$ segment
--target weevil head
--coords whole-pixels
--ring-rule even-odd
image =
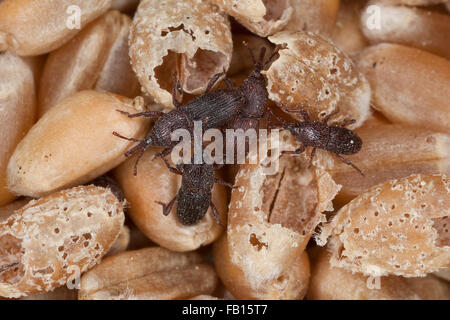
[[[334,150],[331,150],[337,154],[350,155],[355,154],[361,150],[362,146],[362,141],[360,137],[354,132],[348,129],[340,127],[336,127],[335,126],[336,130],[332,130],[330,141],[332,141]]]

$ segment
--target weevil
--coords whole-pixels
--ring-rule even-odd
[[[176,143],[171,140],[171,134],[174,130],[183,128],[192,131],[194,121],[202,121],[202,127],[205,131],[211,128],[221,128],[230,123],[234,126],[242,126],[242,122],[249,122],[253,127],[256,120],[260,119],[264,113],[267,100],[267,93],[265,80],[261,73],[262,69],[274,57],[278,50],[274,52],[267,62],[263,63],[266,48],[262,47],[257,63],[252,54],[252,58],[255,64],[255,68],[239,87],[236,87],[232,81],[225,76],[224,80],[227,88],[211,91],[218,80],[225,75],[225,71],[212,77],[207,86],[205,93],[183,106],[177,96],[182,94],[180,82],[174,76],[174,83],[172,91],[172,98],[175,109],[167,113],[155,111],[149,111],[132,114],[119,110],[123,114],[131,118],[143,116],[150,118],[157,119],[152,129],[144,140],[125,137],[116,132],[112,133],[120,138],[139,143],[137,145],[125,153],[126,158],[139,151],[133,173],[137,175],[137,165],[145,150],[150,146],[166,147],[158,156],[164,157],[169,154]],[[239,117],[240,121],[233,123]]]
[[[182,176],[181,186],[176,196],[168,204],[157,201],[155,202],[163,206],[163,214],[167,216],[171,210],[176,200],[177,206],[176,215],[178,220],[184,225],[190,226],[198,223],[206,214],[209,207],[211,207],[213,215],[219,225],[223,226],[217,209],[212,201],[212,190],[215,183],[223,184],[231,188],[235,188],[231,184],[216,178],[214,174],[217,167],[213,164],[180,164],[175,168],[170,166],[165,157],[163,157],[164,162],[171,172]]]
[[[292,110],[282,107],[282,111],[293,113],[300,113],[304,121],[299,121],[294,123],[288,122],[271,113],[281,123],[281,127],[290,131],[293,136],[301,143],[300,147],[294,151],[285,151],[282,153],[299,154],[305,151],[306,147],[313,147],[311,154],[311,162],[315,154],[317,148],[334,153],[337,158],[346,164],[352,167],[362,175],[364,175],[362,171],[350,161],[341,155],[350,155],[358,153],[361,149],[362,145],[362,140],[355,132],[345,127],[356,122],[354,119],[346,119],[341,125],[327,125],[330,118],[340,112],[338,108],[327,116],[321,121],[315,121],[311,120],[306,110]]]

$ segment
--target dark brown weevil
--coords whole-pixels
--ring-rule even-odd
[[[282,107],[284,112],[300,113],[305,121],[299,121],[294,123],[288,122],[278,117],[271,112],[272,116],[276,117],[279,122],[281,122],[281,127],[290,131],[293,136],[301,143],[301,147],[294,151],[286,151],[283,153],[294,154],[301,154],[308,146],[313,147],[311,154],[311,162],[315,154],[317,148],[325,150],[334,153],[339,160],[352,167],[362,175],[364,175],[361,170],[350,161],[341,155],[351,155],[360,151],[362,146],[362,139],[354,132],[345,127],[355,122],[354,118],[346,120],[340,125],[327,125],[330,118],[340,112],[338,108],[321,121],[315,121],[311,120],[308,114],[305,110],[290,110]]]
[[[182,164],[177,166],[177,168],[171,167],[164,157],[162,158],[171,172],[182,176],[181,186],[176,196],[167,204],[162,202],[156,201],[159,204],[163,206],[163,214],[168,216],[176,200],[177,204],[176,217],[184,225],[190,226],[198,223],[205,215],[209,207],[211,207],[213,215],[219,225],[224,226],[220,220],[219,214],[211,199],[212,197],[212,191],[214,183],[218,183],[233,188],[231,184],[214,177],[215,165],[211,164]]]
[[[175,79],[172,91],[173,104],[177,108],[167,113],[150,111],[131,114],[117,110],[131,118],[142,116],[157,119],[151,131],[144,140],[123,137],[116,132],[112,133],[118,137],[140,143],[125,153],[126,158],[139,151],[138,158],[135,165],[134,174],[137,175],[137,165],[145,150],[150,146],[166,147],[158,156],[165,156],[169,154],[176,143],[171,140],[171,133],[175,130],[183,128],[192,132],[193,126],[193,121],[202,121],[202,127],[204,131],[213,128],[222,128],[226,125],[232,123],[239,117],[241,122],[247,120],[252,124],[263,116],[267,100],[267,93],[265,80],[261,72],[264,66],[277,54],[277,49],[265,64],[263,62],[266,48],[262,47],[257,63],[252,54],[252,58],[255,62],[255,68],[238,88],[228,77],[224,78],[227,88],[211,91],[218,80],[225,75],[225,72],[217,74],[209,81],[205,93],[183,106],[176,96],[182,94],[180,82]],[[242,124],[234,124],[237,126]]]

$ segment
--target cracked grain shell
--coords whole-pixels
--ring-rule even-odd
[[[156,101],[169,109],[173,108],[171,92],[173,83],[172,73],[177,71],[183,90],[188,93],[197,94],[204,92],[209,81],[214,75],[228,69],[231,59],[233,46],[231,32],[228,17],[211,4],[204,0],[190,0],[184,1],[170,0],[162,2],[158,0],[142,0],[134,17],[130,37],[130,55],[133,68],[144,90],[153,97]]]
[[[450,284],[431,275],[423,278],[406,278],[399,276],[391,276],[376,278],[365,276],[361,274],[348,271],[341,268],[334,268],[330,266],[329,259],[329,255],[325,248],[316,248],[309,251],[311,258],[311,279],[307,297],[308,300],[419,300],[446,300],[450,299]]]
[[[332,267],[340,267],[352,271],[374,276],[395,275],[410,277],[420,277],[443,268],[450,266],[450,235],[449,231],[450,221],[450,183],[446,175],[413,175],[406,178],[391,180],[371,188],[339,210],[337,214],[330,223],[325,225],[315,241],[320,245],[324,245],[328,239],[328,247],[332,254],[330,262]]]
[[[366,79],[357,69],[352,60],[330,42],[316,34],[301,32],[283,31],[268,38],[274,44],[284,46],[279,52],[279,56],[265,73],[267,77],[269,98],[276,103],[284,105],[290,109],[305,109],[313,119],[322,119],[336,109],[340,108],[340,113],[333,118],[329,123],[339,123],[346,118],[355,119],[356,123],[348,127],[355,128],[361,125],[370,115],[370,86]],[[291,114],[298,120],[303,120],[299,114]]]
[[[315,228],[325,217],[322,212],[332,210],[332,200],[339,188],[325,171],[315,167],[308,168],[310,160],[303,154],[299,156],[282,155],[275,175],[266,175],[262,160],[259,164],[243,164],[236,177],[235,184],[237,188],[233,189],[229,209],[227,235],[214,245],[214,261],[220,278],[230,292],[238,299],[301,299],[306,293],[309,275],[309,262],[304,250]],[[289,140],[282,140],[280,147],[275,147],[274,140],[270,143],[273,147],[271,153],[277,160],[280,155],[280,150],[295,150],[291,136]],[[248,160],[253,156],[251,151]],[[271,139],[277,139],[271,135]]]
[[[85,0],[5,0],[0,3],[0,51],[11,51],[22,56],[33,56],[47,53],[59,47],[68,41],[81,30],[77,28],[68,28],[67,24],[73,12],[68,11],[69,6],[78,6],[81,12],[80,23],[81,28],[108,10],[111,4],[111,0],[99,0],[95,1]]]
[[[0,265],[5,265],[20,261],[19,267],[0,273],[0,295],[6,297],[18,297],[30,294],[48,291],[65,284],[76,268],[82,273],[95,265],[108,250],[116,239],[124,222],[124,215],[122,205],[112,193],[107,189],[91,186],[85,186],[62,191],[29,203],[0,224]]]
[[[211,0],[228,14],[233,17],[249,30],[254,33],[262,37],[266,37],[279,31],[285,27],[290,20],[293,13],[293,9],[290,0]]]

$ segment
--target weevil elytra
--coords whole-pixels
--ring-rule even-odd
[[[167,204],[157,201],[156,202],[163,206],[163,214],[168,216],[176,200],[177,204],[176,217],[184,225],[195,225],[204,217],[209,207],[211,207],[213,215],[219,225],[223,226],[217,209],[212,201],[212,190],[215,183],[223,184],[231,188],[235,188],[231,184],[216,178],[214,174],[217,166],[213,164],[179,164],[177,168],[171,167],[167,160],[163,157],[164,162],[171,172],[182,176],[181,186],[176,196]]]

